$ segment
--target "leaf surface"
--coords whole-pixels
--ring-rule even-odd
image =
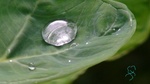
[[[0,74],[0,84],[31,84],[43,81],[52,80],[80,71],[81,69],[85,69],[96,64],[106,60],[112,56],[128,41],[135,31],[136,23],[135,19],[133,15],[124,4],[119,3],[115,1],[107,0],[47,0],[7,0],[3,1],[0,1],[0,7],[1,5],[0,14]],[[78,32],[76,38],[72,42],[61,47],[56,47],[45,43],[41,35],[42,31],[45,27],[49,23],[56,20],[65,20],[74,22],[78,27]],[[77,46],[72,46],[73,42],[77,44]]]

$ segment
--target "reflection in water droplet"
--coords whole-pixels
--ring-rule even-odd
[[[113,28],[112,30],[115,31],[117,29]]]
[[[121,30],[121,29],[116,27],[114,28],[113,28],[111,32],[116,32],[116,33]],[[116,35],[117,35],[118,34],[116,34]]]
[[[119,32],[121,29],[118,29]]]
[[[120,30],[121,29],[117,27],[113,27],[115,28],[112,28],[112,32],[116,32]]]
[[[130,20],[130,26],[133,26],[133,21],[131,17]]]
[[[33,63],[30,63],[28,68],[30,71],[34,71],[36,68]]]
[[[77,31],[77,27],[74,23],[65,21],[63,20],[58,20],[51,22],[46,28],[46,29],[42,31],[42,34],[43,38],[45,41],[46,42],[49,44],[56,46],[61,46],[70,42],[75,38]]]
[[[75,47],[79,45],[77,43],[73,43],[69,46],[71,47]]]
[[[118,29],[116,33],[116,35],[119,35],[119,33],[121,30],[122,29]]]

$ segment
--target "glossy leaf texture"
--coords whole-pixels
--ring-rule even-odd
[[[106,60],[112,56],[130,39],[134,32],[136,27],[136,21],[133,15],[124,4],[115,1],[109,0],[4,0],[6,1],[1,0],[0,3],[1,8],[0,11],[0,84],[32,84],[37,83],[43,81],[51,81],[60,78],[87,68],[101,62]],[[73,22],[78,26],[78,30],[76,38],[72,42],[61,47],[56,47],[45,43],[43,39],[41,33],[47,24],[55,20],[65,20]]]

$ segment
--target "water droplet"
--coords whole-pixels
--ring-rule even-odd
[[[13,62],[13,60],[9,60],[9,62]]]
[[[122,30],[120,28],[116,27],[112,28],[112,31],[109,32],[116,32]]]
[[[68,60],[69,63],[71,63],[71,60]]]
[[[46,28],[46,29],[42,31],[42,35],[44,40],[45,40],[46,43],[56,46],[61,46],[70,42],[75,38],[77,31],[77,27],[74,23],[65,21],[63,20],[58,20],[51,22]]]
[[[73,43],[69,46],[71,47],[75,47],[79,45],[77,43]]]
[[[34,71],[36,68],[33,63],[30,63],[28,68],[30,71]]]

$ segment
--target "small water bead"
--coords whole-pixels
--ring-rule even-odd
[[[13,62],[13,60],[9,60],[9,62]]]
[[[46,29],[42,31],[42,35],[45,42],[52,45],[57,46],[61,46],[70,42],[74,39],[75,39],[75,38],[77,31],[77,27],[74,23],[65,21],[63,20],[58,20],[51,22],[46,28]]]
[[[121,30],[120,27],[113,27],[113,28],[106,30],[103,35],[109,35],[117,32]]]
[[[116,32],[117,31],[121,28],[115,27],[111,29],[113,30],[112,31]]]
[[[109,32],[116,32],[121,31],[121,29],[117,27],[116,27],[112,28],[113,29]]]
[[[86,42],[86,45],[90,44],[88,43],[90,42]]]
[[[68,60],[69,63],[71,63],[71,60]]]
[[[73,43],[69,46],[72,47],[70,48],[75,47],[79,45],[76,43]]]
[[[30,71],[34,71],[36,68],[33,63],[30,63],[28,68]]]

